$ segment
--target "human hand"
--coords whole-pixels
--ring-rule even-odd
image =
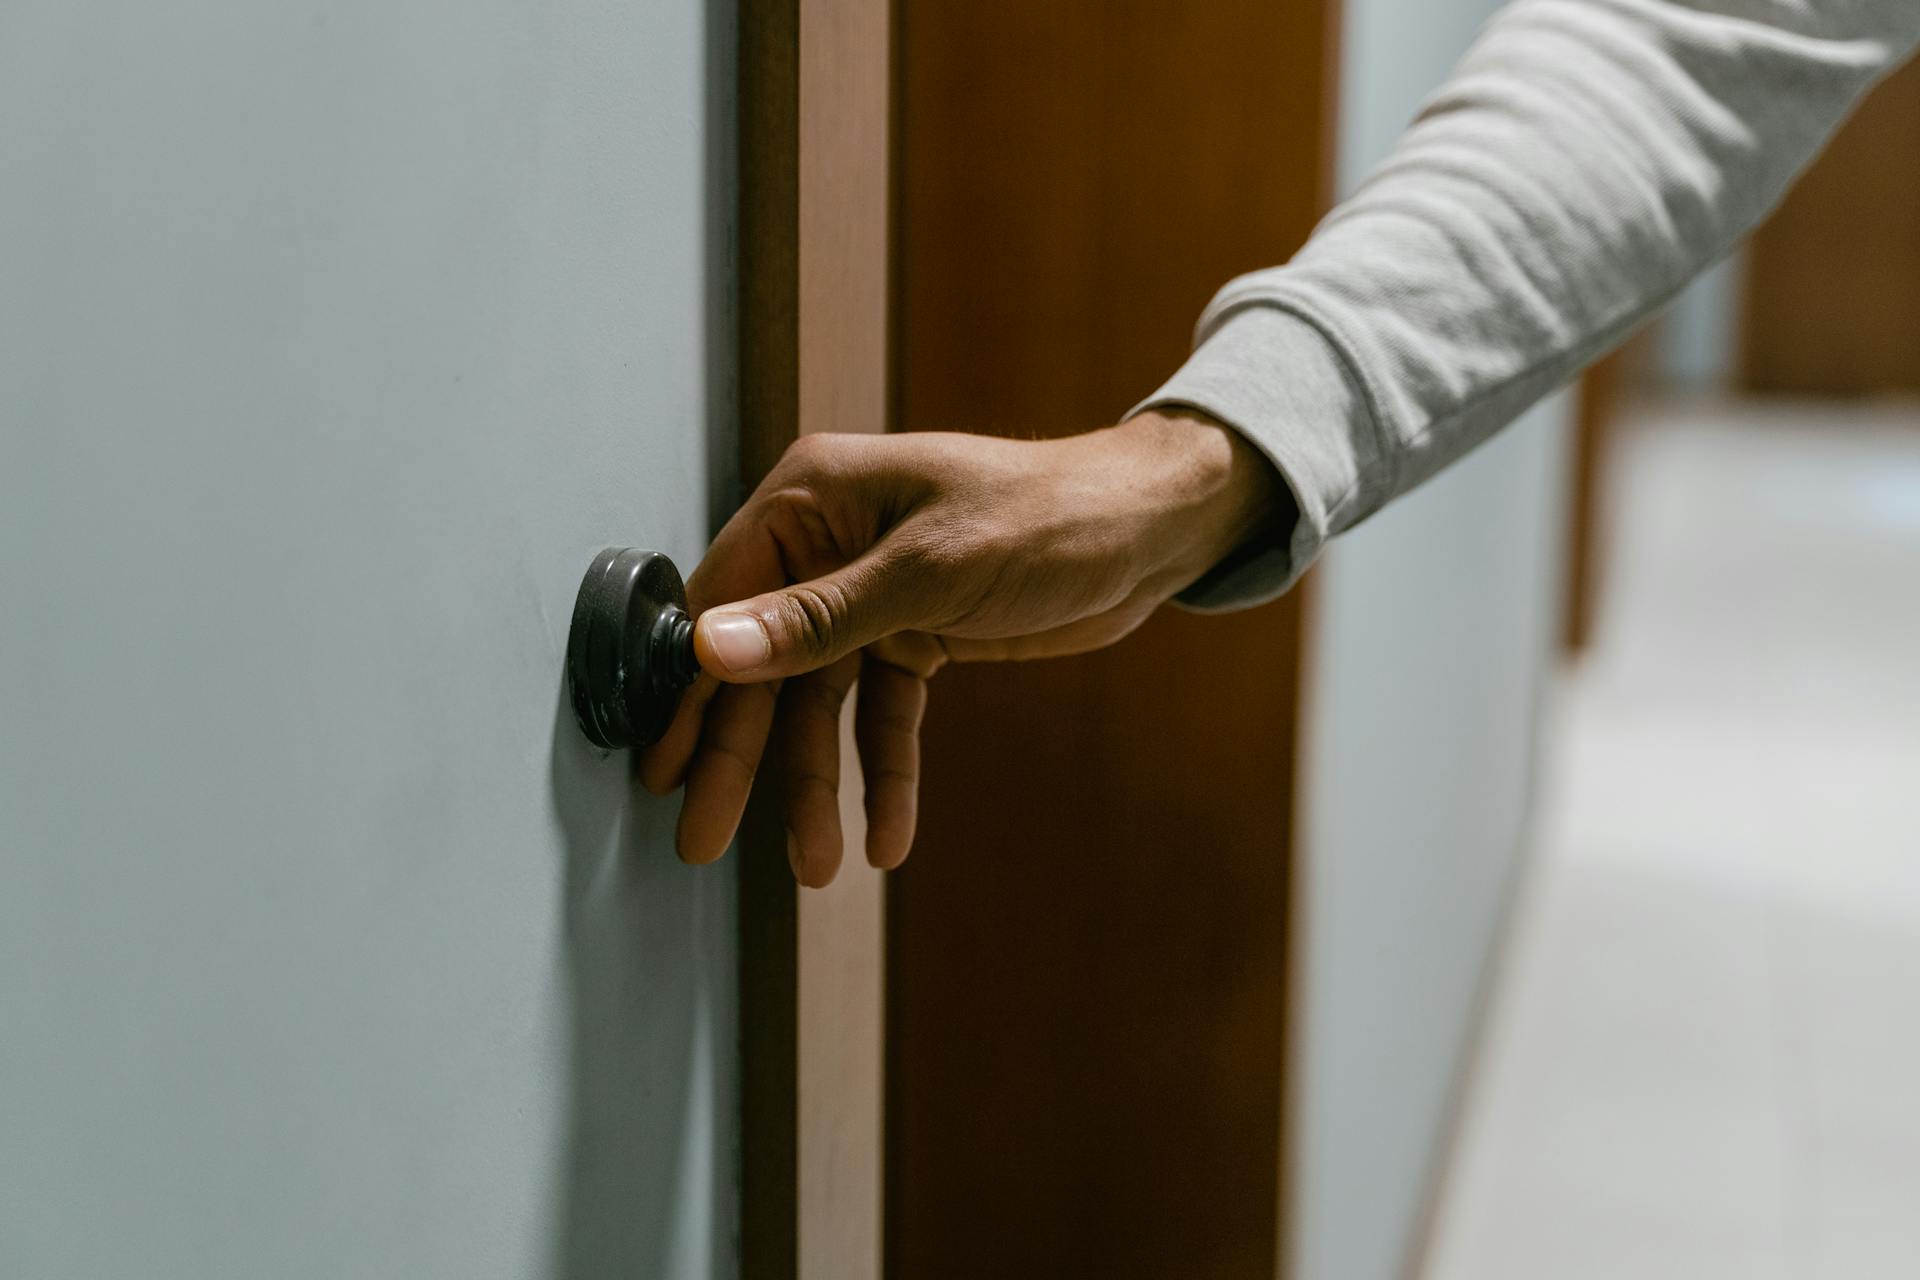
[[[686,694],[667,733],[641,756],[641,781],[657,794],[686,786],[676,839],[682,859],[700,864],[718,859],[731,842],[769,738],[785,777],[789,858],[799,883],[816,888],[831,882],[843,858],[839,805],[841,705],[857,680],[855,739],[865,778],[868,862],[879,868],[898,866],[911,847],[917,810],[920,726],[929,679],[944,662],[1057,656],[1109,645],[1137,627],[1156,607],[1276,521],[1289,499],[1269,463],[1233,431],[1197,413],[1142,413],[1122,425],[1067,438],[1033,441],[948,433],[809,435],[797,441],[720,533],[687,584],[702,675]]]

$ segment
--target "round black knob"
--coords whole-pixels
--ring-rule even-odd
[[[693,648],[693,627],[680,574],[668,556],[636,548],[608,548],[594,558],[581,585],[572,618],[568,645],[567,676],[570,699],[579,727],[594,744],[609,749],[644,746],[658,740],[671,721],[683,690],[694,682],[699,670]]]

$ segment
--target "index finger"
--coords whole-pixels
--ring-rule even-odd
[[[709,606],[748,596],[779,586],[786,581],[780,552],[764,522],[764,512],[752,500],[729,518],[685,584],[691,613],[696,618]],[[702,735],[706,714],[721,684],[704,671],[685,693],[670,725],[660,739],[640,753],[638,771],[642,785],[656,794],[665,794],[682,785]]]

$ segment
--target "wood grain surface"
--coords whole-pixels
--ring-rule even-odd
[[[1112,650],[1073,659],[947,670],[934,683],[928,718],[920,840],[890,886],[888,941],[887,1262],[893,1278],[1012,1276],[1273,1276],[1276,1263],[1287,986],[1286,919],[1301,616],[1297,597],[1229,618],[1166,611]],[[1303,239],[1327,195],[1332,14],[1326,4],[1228,0],[1202,5],[989,2],[900,6],[896,64],[895,401],[898,426],[1039,435],[1075,432],[1115,421],[1179,365],[1206,299],[1233,274],[1282,261]]]

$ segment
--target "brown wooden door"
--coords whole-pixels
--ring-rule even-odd
[[[926,729],[921,830],[914,856],[890,883],[887,938],[887,1258],[889,1276],[1272,1276],[1276,1266],[1287,987],[1286,912],[1302,611],[1298,596],[1239,616],[1207,618],[1167,610],[1114,649],[1076,659],[948,670],[936,681]],[[1061,435],[1113,422],[1179,365],[1209,294],[1236,273],[1285,260],[1327,199],[1332,5],[1243,0],[1181,6],[1080,0],[900,6],[895,82],[894,397],[898,427]]]
[[[1753,238],[1746,269],[1742,382],[1750,390],[1798,394],[1852,394],[1920,390],[1920,61],[1896,73],[1871,94],[1769,222]]]

